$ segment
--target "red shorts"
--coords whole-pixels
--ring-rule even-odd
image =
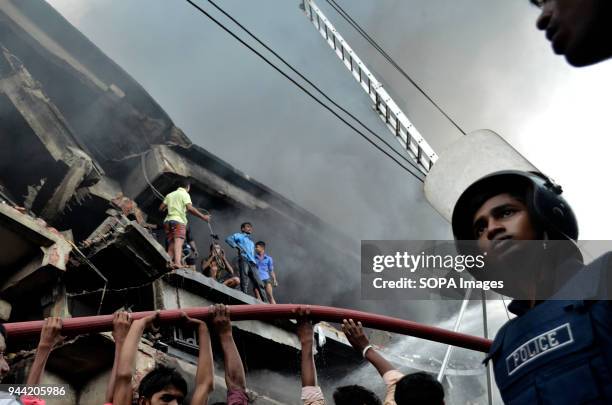
[[[228,389],[227,394],[227,405],[247,405],[248,403],[248,398],[245,391],[244,391],[240,389]]]
[[[178,238],[185,239],[186,235],[186,225],[177,221],[167,221],[169,222],[164,222],[163,226],[165,231],[166,239],[170,242]]]

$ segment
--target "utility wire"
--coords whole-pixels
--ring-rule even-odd
[[[191,0],[185,0],[191,5],[207,17],[239,42],[258,56],[274,69],[300,89],[323,107],[356,132],[372,145],[421,182],[425,182],[421,176],[414,172],[404,165],[353,125],[346,120],[330,107],[321,101],[303,86],[273,63],[258,51],[248,44],[210,14]],[[409,162],[412,167],[417,169],[419,174],[421,174],[420,170],[410,162]]]
[[[149,150],[148,150],[140,155],[141,159],[141,166],[144,178],[155,195],[156,197],[162,201],[166,200],[165,199],[164,195],[159,192],[152,183],[149,178],[147,174],[146,165],[146,158],[145,160],[146,155],[151,151]]]
[[[97,268],[78,247],[70,240],[66,239],[66,240],[72,247],[80,256],[83,263],[87,264],[104,282],[104,286],[100,290],[102,293],[98,307],[97,315],[101,314],[102,307],[106,293],[108,290],[107,288],[108,284],[108,280]]]
[[[394,151],[399,156],[418,170],[420,169],[413,164],[412,160],[396,150],[381,136],[376,133],[355,116],[332,99],[315,84],[300,72],[293,66],[261,40],[242,24],[218,5],[212,0],[207,0],[210,4],[244,31],[253,39],[271,53],[292,71],[312,87],[327,100],[358,123],[369,132]]]
[[[66,296],[71,297],[76,297],[93,294],[99,293],[103,293],[103,297],[106,292],[115,293],[129,291],[142,288],[151,285],[166,275],[168,273],[165,273],[151,281],[135,286],[128,287],[115,289],[105,288],[107,287],[90,290],[83,290],[79,292],[70,293],[66,293]]]
[[[393,60],[393,59],[358,23],[334,0],[326,0],[329,5],[354,28],[398,71],[443,115],[461,134],[465,135],[466,133],[430,96]]]

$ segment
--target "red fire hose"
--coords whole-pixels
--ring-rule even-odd
[[[229,306],[231,320],[258,320],[295,319],[297,308],[310,308],[310,318],[317,321],[338,322],[351,318],[362,323],[366,327],[407,335],[473,350],[484,352],[488,352],[491,344],[490,340],[483,338],[455,332],[406,320],[354,310],[321,306],[286,304],[269,305],[265,304],[258,305],[235,305]],[[86,333],[100,332],[112,330],[112,323],[113,315],[94,316],[69,318],[63,320],[62,335],[73,336]],[[39,335],[43,325],[43,321],[29,321],[27,322],[4,323],[9,340],[35,337]],[[189,317],[205,320],[209,315],[209,307],[190,308],[160,311],[159,324],[172,324],[180,320],[183,310]],[[130,313],[131,319],[138,319],[154,313],[154,311]]]

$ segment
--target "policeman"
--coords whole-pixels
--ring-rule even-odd
[[[578,237],[577,221],[571,208],[561,195],[562,189],[542,174],[518,171],[502,171],[486,176],[475,182],[462,193],[455,206],[452,215],[453,234],[456,240],[474,240],[478,250],[496,256],[498,261],[512,263],[507,270],[522,271],[516,264],[516,257],[528,257],[522,252],[510,254],[513,250],[507,242],[532,240],[534,245],[539,246],[536,254],[527,259],[540,266],[526,266],[530,272],[551,274],[557,283],[555,288],[539,282],[541,274],[536,274],[530,289],[518,291],[522,299],[514,299],[507,308],[517,316],[506,323],[497,334],[485,361],[493,360],[495,378],[504,402],[510,404],[612,404],[612,302],[601,298],[608,297],[607,275],[612,269],[610,252],[585,266],[575,243]]]

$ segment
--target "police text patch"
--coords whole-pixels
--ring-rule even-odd
[[[566,323],[551,330],[543,333],[531,339],[514,350],[506,359],[506,363],[508,375],[511,375],[523,366],[535,359],[559,348],[574,342],[570,324]]]

